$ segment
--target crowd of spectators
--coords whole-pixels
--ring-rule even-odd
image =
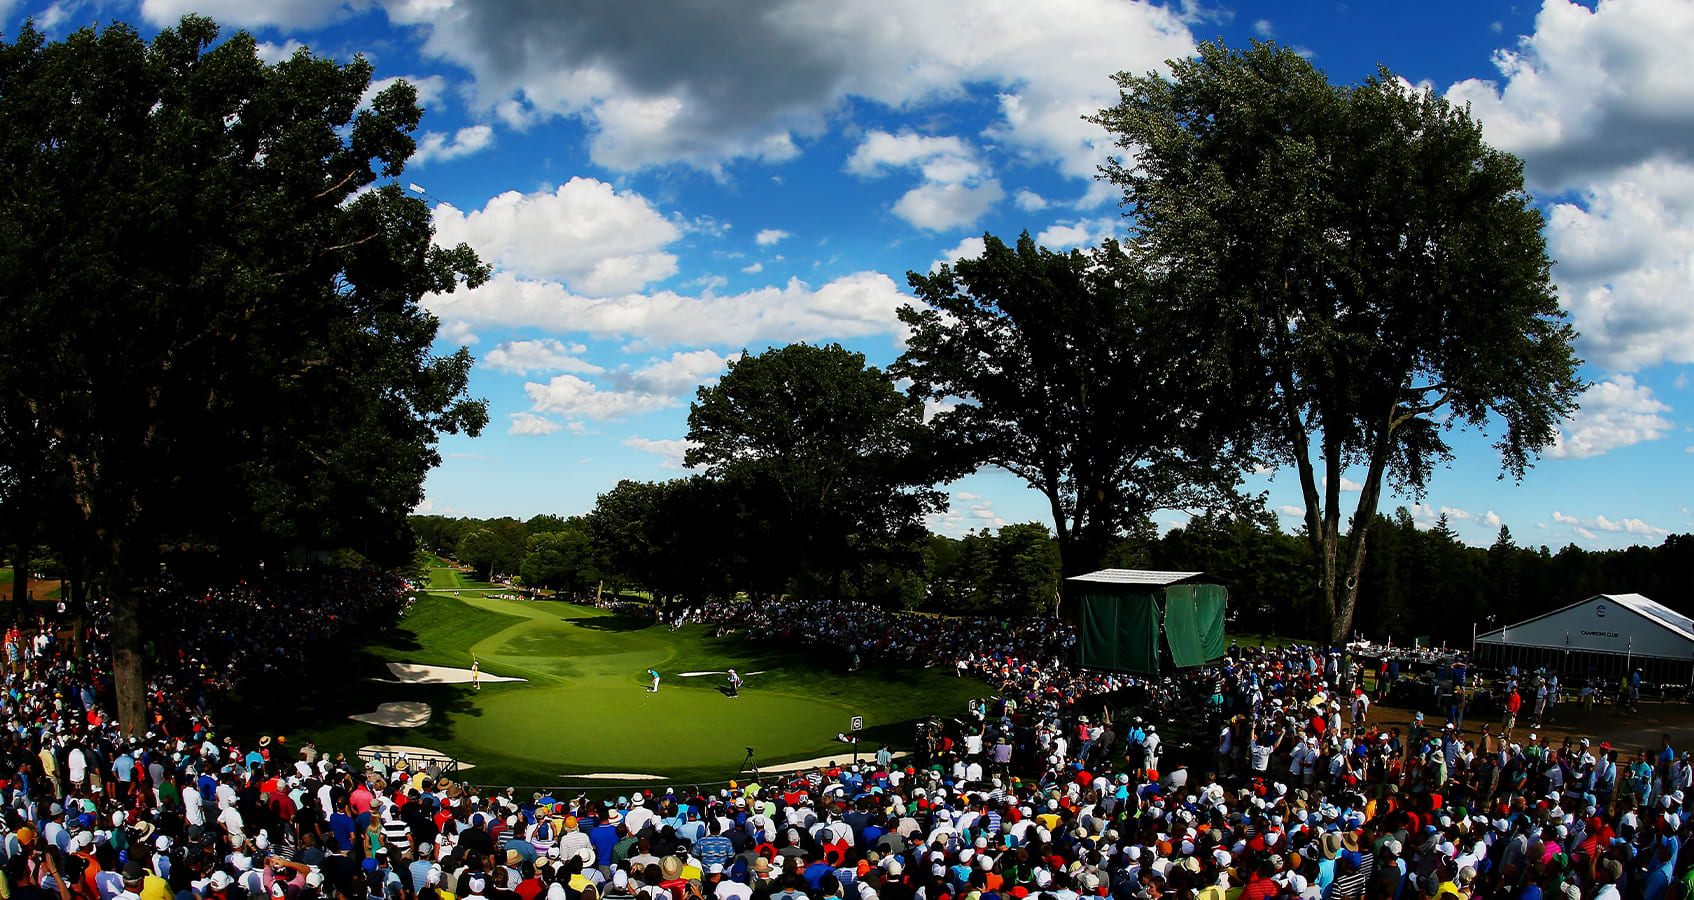
[[[875,665],[944,666],[988,682],[987,695],[938,729],[918,759],[897,760],[886,748],[864,763],[706,786],[549,793],[465,785],[448,772],[348,759],[268,735],[240,744],[216,730],[217,709],[247,677],[280,671],[352,640],[404,606],[403,590],[376,576],[338,576],[320,584],[248,585],[159,601],[152,641],[154,728],[125,736],[110,719],[103,615],[93,609],[80,636],[49,620],[9,635],[0,761],[0,900],[321,900],[1027,900],[1271,900],[1634,900],[1680,900],[1692,878],[1682,855],[1694,826],[1682,813],[1694,766],[1669,741],[1634,760],[1601,742],[1521,740],[1461,723],[1381,728],[1345,657],[1317,647],[1235,650],[1219,666],[1193,676],[1219,726],[1211,740],[1187,753],[1166,752],[1155,722],[1110,719],[1089,700],[1133,685],[1065,665],[1070,635],[1050,622],[971,621],[889,614],[849,604],[767,604],[698,609],[689,614],[759,639],[832,646]]]

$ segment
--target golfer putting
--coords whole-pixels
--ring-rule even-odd
[[[661,679],[659,674],[655,669],[649,668],[648,673],[652,680],[651,687],[646,690],[650,693],[657,693]]]

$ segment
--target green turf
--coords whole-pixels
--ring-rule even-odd
[[[1309,645],[1313,643],[1312,639],[1306,638],[1261,634],[1244,634],[1228,634],[1227,640],[1238,645],[1243,648],[1261,648],[1276,649],[1299,644]]]
[[[349,754],[367,743],[414,744],[441,750],[476,764],[473,783],[559,786],[567,774],[635,771],[695,782],[733,778],[749,744],[765,764],[830,755],[846,759],[852,751],[832,738],[856,715],[865,717],[865,740],[905,744],[918,717],[962,714],[966,700],[989,692],[978,680],[954,678],[950,670],[846,672],[847,659],[835,653],[751,645],[740,635],[716,637],[707,625],[671,630],[648,620],[558,601],[497,600],[500,587],[469,580],[455,569],[437,568],[430,572],[431,591],[420,597],[398,627],[365,641],[360,652],[329,660],[314,678],[254,688],[291,706],[289,741],[312,738],[320,748]],[[386,676],[385,660],[467,667],[474,655],[486,673],[526,678],[525,683],[485,683],[479,693],[466,685],[400,685],[369,680]],[[420,700],[433,706],[432,721],[419,729],[387,729],[350,721],[345,717],[396,700]],[[748,676],[740,698],[726,697],[722,675],[680,677],[682,672],[723,670],[733,666]],[[274,734],[284,726],[263,714],[239,723],[238,731]],[[646,692],[648,667],[658,668],[664,679],[658,694]],[[274,709],[255,696],[233,706],[250,709]]]
[[[13,570],[10,568],[0,568],[0,584],[9,584],[13,582]]]

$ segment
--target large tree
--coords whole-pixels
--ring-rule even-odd
[[[1025,232],[1014,248],[987,234],[981,258],[960,260],[929,275],[909,273],[909,280],[924,306],[901,309],[900,316],[912,329],[907,351],[890,371],[911,380],[913,396],[942,403],[932,423],[940,439],[972,463],[1003,467],[1046,496],[1052,512],[1065,574],[1077,574],[1099,568],[1114,540],[1161,508],[1222,506],[1241,472],[1240,439],[1251,418],[1221,393],[1229,373],[1205,357],[1181,320],[1167,315],[1157,287],[1112,240],[1094,251],[1061,253],[1039,247]]]
[[[888,374],[866,365],[864,356],[833,344],[817,346],[798,343],[739,358],[717,384],[701,388],[690,411],[688,465],[704,467],[712,477],[769,490],[768,520],[781,526],[774,536],[783,546],[779,558],[807,591],[825,584],[838,592],[843,574],[881,551],[912,539],[923,515],[941,508],[942,495],[932,487],[940,472],[920,401],[897,390]]]
[[[469,354],[432,355],[438,322],[418,305],[421,297],[487,276],[470,248],[434,248],[428,208],[393,184],[415,147],[410,135],[421,118],[414,88],[400,82],[361,104],[373,70],[362,58],[343,64],[302,51],[274,66],[263,63],[245,32],[221,41],[212,21],[190,16],[146,42],[128,25],[82,29],[55,43],[29,27],[0,48],[0,287],[6,294],[0,346],[32,348],[27,359],[8,352],[0,366],[0,404],[25,408],[43,435],[44,463],[76,511],[74,543],[91,549],[91,563],[111,602],[117,712],[128,731],[147,728],[138,583],[159,577],[161,564],[186,551],[229,564],[275,554],[275,546],[339,546],[404,551],[405,516],[421,499],[422,477],[440,460],[434,446],[440,431],[478,431],[487,420],[484,404],[465,398]]]
[[[1421,496],[1434,468],[1454,456],[1448,433],[1462,427],[1491,431],[1506,474],[1519,478],[1573,407],[1579,390],[1570,329],[1556,301],[1539,213],[1524,190],[1521,161],[1489,146],[1469,113],[1384,71],[1358,85],[1338,86],[1293,50],[1262,43],[1237,51],[1206,42],[1193,58],[1171,61],[1171,75],[1119,73],[1120,103],[1096,116],[1129,155],[1111,161],[1103,173],[1124,189],[1134,243],[1143,264],[1166,281],[1173,311],[1211,337],[1209,356],[1235,366],[1238,395],[1244,407],[1270,410],[1261,421],[1261,447],[1274,461],[1294,467],[1303,496],[1306,535],[1318,564],[1323,619],[1338,642],[1350,633],[1367,538],[1384,486]],[[1355,471],[1363,484],[1345,523],[1343,478]]]

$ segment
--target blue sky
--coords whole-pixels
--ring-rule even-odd
[[[692,392],[721,374],[730,356],[796,340],[838,341],[885,365],[900,353],[896,308],[907,300],[905,272],[975,252],[984,231],[1009,238],[1026,229],[1050,247],[1084,246],[1123,231],[1114,192],[1091,178],[1108,144],[1078,116],[1114,101],[1113,71],[1153,69],[1211,36],[1239,46],[1256,36],[1298,47],[1338,82],[1358,81],[1384,64],[1409,81],[1471,105],[1492,143],[1524,156],[1530,188],[1544,207],[1562,301],[1579,329],[1589,391],[1555,447],[1521,483],[1503,481],[1486,439],[1460,438],[1458,461],[1438,474],[1415,515],[1425,525],[1446,509],[1465,540],[1487,544],[1504,521],[1522,543],[1606,547],[1651,543],[1694,522],[1694,86],[1684,56],[1694,41],[1694,6],[1682,0],[1612,0],[1600,3],[1145,3],[1105,0],[965,4],[902,0],[760,0],[723,4],[430,0],[0,0],[3,22],[31,16],[49,33],[122,18],[151,31],[193,11],[253,32],[272,59],[305,45],[322,54],[370,58],[380,78],[417,83],[427,108],[418,155],[402,180],[428,192],[442,240],[471,242],[499,271],[486,288],[428,301],[444,322],[442,349],[467,343],[478,358],[472,390],[490,401],[493,424],[479,439],[448,439],[422,511],[484,515],[585,512],[616,480],[677,477]],[[931,524],[944,533],[1049,517],[1042,498],[1002,471],[983,471],[953,485],[953,509]],[[1301,501],[1291,475],[1252,477],[1293,528]]]

